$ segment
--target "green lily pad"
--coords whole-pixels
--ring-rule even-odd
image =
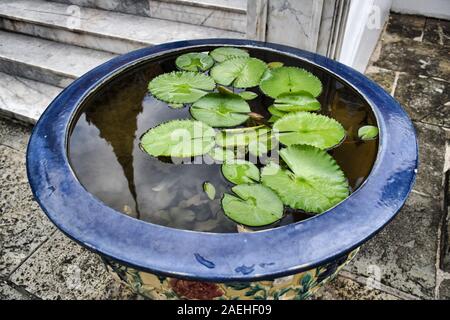
[[[375,139],[378,135],[379,131],[377,127],[375,126],[368,125],[360,128],[359,127],[358,134],[359,138],[362,140],[371,140]]]
[[[292,93],[284,93],[278,96],[274,103],[274,107],[281,111],[287,112],[306,111],[315,111],[320,110],[321,106],[319,101],[311,94],[305,91],[300,92]]]
[[[221,168],[223,176],[232,183],[237,184],[254,183],[260,181],[260,175],[259,170],[253,163],[243,160],[238,160],[233,163],[226,163],[222,164]]]
[[[249,55],[247,51],[242,49],[231,47],[219,47],[210,52],[211,57],[216,61],[218,62],[222,62],[229,59],[239,57],[249,57]]]
[[[222,206],[225,214],[231,219],[238,223],[248,226],[255,226],[253,227],[268,225],[281,219],[283,215],[283,204],[276,194],[271,190],[260,184],[252,184],[248,185],[245,184],[241,185],[233,186],[232,190],[236,195],[225,194],[222,200]]]
[[[208,153],[211,157],[213,159],[217,161],[224,162],[232,162],[236,157],[233,151],[232,150],[221,147],[215,147]]]
[[[249,153],[255,156],[261,156],[267,153],[270,148],[270,139],[263,141],[251,141],[248,145],[248,149]]]
[[[209,55],[205,53],[199,53],[193,52],[195,53],[188,53],[181,55],[176,59],[175,63],[178,68],[182,70],[189,71],[195,71],[193,72],[201,71],[205,71],[211,68],[214,64],[213,58]]]
[[[212,184],[209,182],[204,182],[203,187],[204,192],[205,192],[210,200],[214,200],[216,195],[216,189],[213,184]]]
[[[158,99],[173,104],[193,103],[208,93],[207,91],[213,90],[215,86],[214,80],[210,77],[204,74],[200,73],[184,71],[175,71],[170,73],[166,73],[158,76],[151,80],[148,86],[150,93]]]
[[[239,96],[235,95],[218,93],[209,93],[201,98],[196,102],[192,106],[190,109],[191,115],[196,119],[214,127],[232,127],[244,123],[249,118],[248,114],[251,110],[247,102]]]
[[[280,142],[283,144],[288,146],[298,144],[312,145],[321,149],[328,149],[337,145],[342,142],[346,135],[345,130],[340,123],[333,119],[326,116],[307,112],[297,112],[285,115],[274,123],[273,128],[277,135]]]
[[[249,91],[244,91],[237,94],[240,96],[245,100],[251,100],[255,99],[258,95],[256,93]]]
[[[260,126],[241,128],[223,130],[217,133],[216,137],[216,141],[217,145],[228,148],[233,147],[247,146],[250,141],[255,141],[260,137],[269,136],[271,129],[263,125]]]
[[[282,62],[271,62],[269,63],[268,64],[268,68],[273,69],[281,67],[284,65]]]
[[[166,156],[182,158],[202,155],[208,153],[214,145],[215,132],[213,128],[199,121],[187,120],[172,120],[161,124],[149,130],[141,137],[140,146],[144,151],[153,156]]]
[[[228,86],[231,85],[237,88],[244,88],[253,87],[259,84],[261,78],[267,68],[266,63],[261,60],[254,58],[233,58],[215,65],[211,70],[210,74],[217,84]]]
[[[322,90],[322,85],[319,79],[311,73],[303,69],[295,67],[280,67],[273,69],[269,69],[264,75],[260,83],[260,88],[263,93],[275,99],[279,97],[282,94],[299,92],[300,91],[307,91],[315,97],[319,96]]]
[[[347,197],[349,193],[349,187],[348,182],[343,172],[335,161],[328,153],[315,147],[303,145],[295,145],[281,150],[280,155],[290,170],[282,169],[278,165],[271,163],[262,169],[261,176],[261,180],[264,185],[270,188],[277,193],[285,205],[295,209],[299,209],[313,213],[321,213],[336,205]]]

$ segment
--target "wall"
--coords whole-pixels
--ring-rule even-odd
[[[450,0],[393,0],[392,7],[392,11],[400,13],[409,14],[414,14],[450,20]]]

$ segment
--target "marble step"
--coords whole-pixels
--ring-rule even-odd
[[[246,12],[247,0],[146,0],[135,0],[131,1],[115,0],[53,0],[56,2],[75,5],[82,7],[87,7],[149,17],[181,22],[198,25],[245,33],[246,25]]]
[[[0,31],[0,72],[6,73],[60,87],[65,87],[77,78],[93,68],[114,57],[115,55],[110,53],[59,43],[25,35],[3,31]]]
[[[54,86],[39,82],[0,72],[0,116],[17,120],[22,122],[34,124],[50,103],[61,91],[62,89]]]
[[[242,38],[245,34],[234,32],[159,19],[155,19],[103,10],[82,7],[80,11],[66,4],[36,0],[1,0],[0,5],[0,28],[60,42],[120,54],[150,45],[179,40],[203,38]]]

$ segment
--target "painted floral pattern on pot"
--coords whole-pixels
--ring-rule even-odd
[[[107,269],[119,280],[123,282],[135,292],[146,298],[154,300],[177,300],[175,299],[203,300],[303,300],[308,298],[318,290],[321,286],[334,278],[337,274],[356,254],[358,250],[357,249],[348,254],[328,264],[311,269],[297,274],[269,280],[250,282],[238,282],[216,283],[200,281],[193,281],[167,277],[139,271],[135,269],[121,265],[113,261],[104,259]]]

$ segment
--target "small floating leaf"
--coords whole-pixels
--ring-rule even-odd
[[[224,94],[220,93],[209,93],[194,103],[190,109],[191,114],[194,118],[214,127],[232,127],[244,123],[249,118],[248,114],[251,110],[247,102],[237,95]]]
[[[214,185],[209,182],[204,182],[203,187],[204,192],[205,192],[210,200],[214,200],[216,195],[216,190],[214,186]]]
[[[362,140],[370,140],[375,139],[378,135],[379,131],[377,127],[375,126],[368,125],[360,128],[359,127],[358,134],[359,138]]]
[[[217,133],[216,137],[216,141],[217,145],[224,147],[232,147],[247,146],[250,141],[254,141],[261,137],[269,136],[270,130],[267,126],[262,125],[260,126],[233,129],[223,130]]]
[[[149,130],[141,137],[140,146],[144,151],[153,156],[169,156],[182,158],[195,156],[204,154],[211,150],[214,144],[215,131],[209,126],[199,121],[187,120],[172,120],[161,124]]]
[[[185,106],[181,103],[179,104],[175,103],[171,103],[167,105],[170,107],[176,109],[182,108]]]
[[[232,150],[220,147],[215,147],[208,153],[214,160],[222,162],[231,162],[236,158],[234,153]]]
[[[204,74],[194,72],[180,71],[174,71],[176,72],[167,73],[160,75],[151,80],[148,86],[149,90],[153,96],[160,100],[173,104],[193,103],[205,95],[206,95],[208,90],[212,90],[215,88],[215,84],[212,78]]]
[[[319,79],[311,73],[303,69],[295,67],[281,67],[273,69],[269,69],[261,80],[260,84],[260,88],[263,93],[273,98],[277,98],[284,93],[292,93],[302,91],[307,91],[315,97],[319,96],[322,90],[322,85]]]
[[[281,67],[284,65],[282,62],[271,62],[269,63],[268,64],[268,68],[273,69]]]
[[[283,204],[275,193],[270,189],[259,184],[252,184],[248,185],[245,184],[241,185],[233,186],[232,190],[237,196],[225,194],[222,200],[222,206],[225,213],[229,218],[241,224],[249,226],[262,226],[270,224],[280,219],[283,214]]]
[[[211,69],[210,73],[214,80],[219,84],[227,86],[232,85],[237,88],[244,88],[253,87],[259,84],[261,78],[268,66],[261,60],[254,58],[232,58],[216,65]]]
[[[255,99],[258,95],[256,93],[249,91],[244,91],[237,94],[240,96],[245,100],[251,100]]]
[[[226,87],[222,86],[218,85],[220,86],[217,86],[217,90],[219,93],[232,95],[236,94],[233,91]]]
[[[301,144],[311,145],[323,149],[331,148],[339,144],[345,137],[345,131],[341,124],[335,120],[326,116],[307,112],[289,113],[276,121],[273,126],[274,131],[278,134],[278,138],[280,142],[288,146],[290,145]]]
[[[348,196],[349,192],[348,182],[344,174],[335,161],[328,153],[315,147],[303,145],[295,145],[281,150],[280,155],[290,170],[281,169],[278,165],[272,163],[263,168],[261,175],[262,183],[276,192],[284,203],[292,208],[314,213],[322,213],[343,200]]]
[[[189,71],[195,71],[193,72],[201,71],[205,71],[209,69],[214,65],[214,61],[209,54],[203,53],[199,53],[193,52],[195,53],[188,53],[181,55],[176,59],[175,63],[178,68],[182,70]]]
[[[214,60],[218,62],[222,62],[231,58],[242,57],[249,57],[249,56],[248,52],[242,49],[231,47],[219,47],[210,52],[210,54]]]
[[[258,182],[260,178],[259,170],[253,163],[243,160],[239,160],[234,163],[223,163],[221,169],[223,174],[226,179],[235,184],[239,184],[252,183]]]
[[[274,103],[274,107],[280,110],[285,112],[308,111],[315,111],[320,110],[321,106],[319,102],[313,95],[305,91],[300,92],[292,93],[284,93],[278,96]]]

